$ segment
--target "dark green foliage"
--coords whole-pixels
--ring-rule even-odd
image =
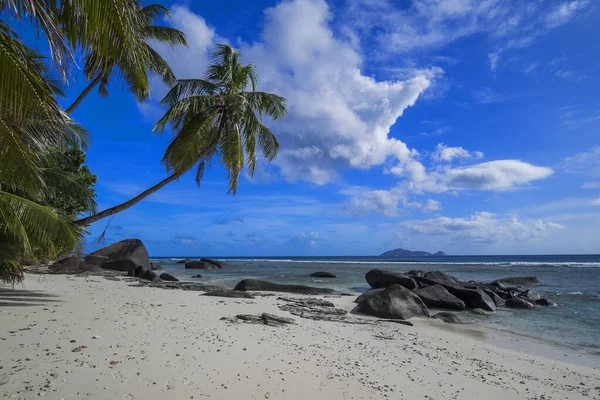
[[[86,154],[80,147],[67,147],[56,151],[55,159],[48,169],[48,174],[60,174],[62,178],[69,178],[71,184],[76,184],[80,186],[83,197],[76,193],[63,191],[59,181],[59,185],[48,187],[46,195],[46,204],[61,211],[65,214],[73,218],[86,211],[90,210],[89,200],[96,197],[94,186],[97,180],[97,176],[93,174],[85,164]]]

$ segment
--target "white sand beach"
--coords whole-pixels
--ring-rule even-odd
[[[278,309],[278,295],[245,299],[200,296],[198,292],[144,287],[129,287],[131,282],[110,280],[100,277],[29,275],[22,286],[0,289],[0,398],[21,399],[194,399],[482,399],[600,399],[600,361],[568,350],[535,344],[526,339],[478,329],[450,326],[437,321],[415,321],[412,327],[359,316],[354,318],[371,324],[354,324],[304,319]],[[296,324],[281,327],[229,322],[220,319],[238,314],[259,314],[264,312],[294,318]],[[326,299],[347,310],[352,309],[354,296]]]

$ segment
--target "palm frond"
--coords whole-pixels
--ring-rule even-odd
[[[149,25],[141,28],[142,30],[142,36],[147,40],[155,40],[164,43],[168,44],[172,47],[179,45],[188,46],[185,38],[185,34],[179,30],[175,28],[165,26],[153,25]]]

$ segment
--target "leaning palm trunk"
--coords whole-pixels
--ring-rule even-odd
[[[279,145],[275,136],[262,122],[263,114],[274,120],[284,117],[287,112],[285,99],[274,94],[255,91],[258,78],[254,64],[241,65],[239,51],[224,45],[218,45],[213,55],[214,63],[209,66],[204,79],[179,79],[162,101],[162,104],[169,107],[167,113],[156,123],[155,130],[162,132],[168,125],[176,133],[167,147],[162,162],[171,174],[169,177],[124,203],[88,217],[75,221],[77,225],[84,226],[127,209],[192,169],[196,169],[196,182],[199,186],[205,171],[213,163],[215,158],[219,158],[229,177],[229,193],[235,195],[241,170],[246,167],[251,176],[255,171],[257,149],[261,149],[264,160],[271,161],[276,157]]]
[[[182,175],[178,173],[175,173],[131,199],[123,203],[87,217],[75,221],[76,226],[86,226],[102,219],[121,212],[131,207],[171,182],[176,180]]]
[[[92,81],[82,92],[75,100],[65,111],[67,114],[71,114],[80,104],[84,99],[94,88],[96,86],[101,82],[103,75],[102,73],[96,76]]]

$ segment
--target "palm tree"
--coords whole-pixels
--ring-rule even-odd
[[[213,63],[208,67],[204,79],[194,79],[178,80],[162,101],[169,109],[156,125],[154,129],[162,133],[168,125],[175,134],[167,148],[162,161],[170,175],[165,179],[125,203],[116,206],[77,221],[81,225],[88,225],[101,219],[125,210],[179,177],[191,169],[196,168],[196,182],[199,186],[204,173],[217,157],[228,172],[229,184],[229,193],[235,195],[241,171],[246,164],[250,175],[254,174],[257,148],[262,149],[262,154],[267,161],[272,161],[276,156],[279,146],[276,137],[262,121],[264,114],[274,120],[284,117],[287,112],[285,99],[275,94],[256,91],[258,77],[255,64],[241,64],[239,51],[226,45],[218,45],[212,56]]]
[[[84,72],[87,79],[91,81],[88,85],[70,106],[65,110],[67,114],[71,114],[88,94],[99,84],[99,92],[102,97],[108,96],[108,81],[116,68],[127,83],[131,92],[135,95],[138,101],[145,101],[150,94],[150,85],[147,73],[153,73],[161,77],[164,83],[171,87],[176,81],[174,74],[165,60],[151,46],[149,42],[154,41],[167,43],[173,47],[177,44],[187,46],[184,34],[175,28],[153,25],[153,20],[164,15],[171,17],[169,9],[161,5],[153,4],[145,7],[135,5],[136,18],[134,19],[135,27],[135,32],[132,36],[130,31],[123,31],[127,36],[112,44],[118,48],[118,54],[110,53],[108,54],[93,50],[85,58]]]

